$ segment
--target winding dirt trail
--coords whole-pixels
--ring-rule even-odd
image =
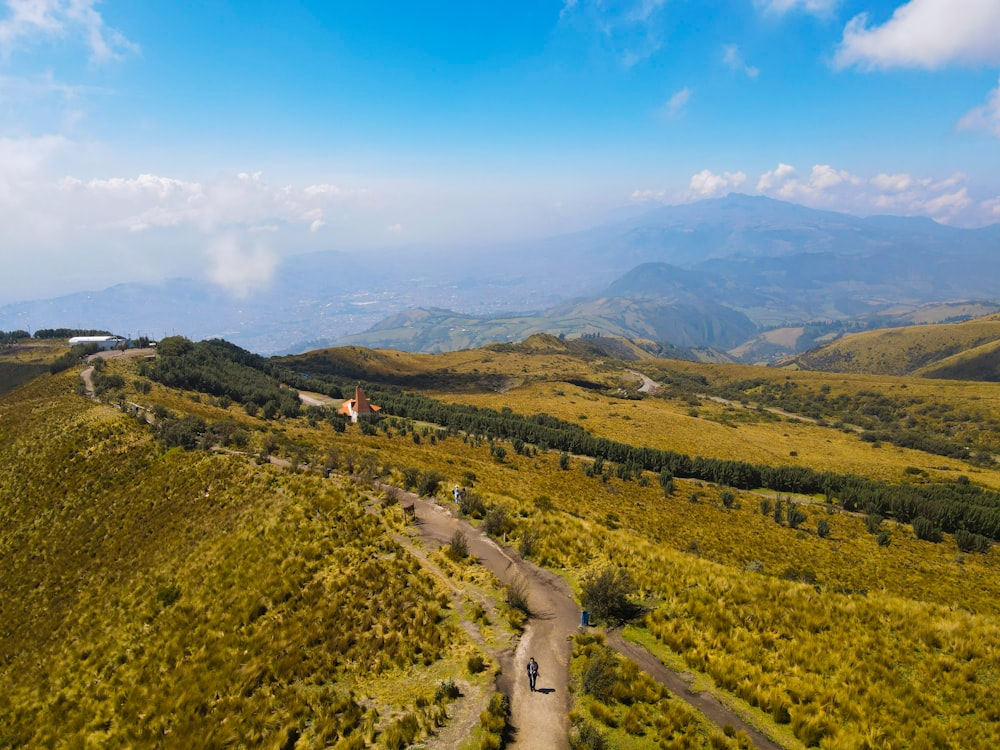
[[[510,697],[512,737],[508,747],[526,750],[565,750],[568,746],[568,715],[570,707],[568,677],[572,635],[579,627],[580,611],[573,600],[568,587],[558,576],[520,559],[474,528],[449,508],[407,493],[405,501],[414,503],[417,530],[426,544],[441,546],[448,544],[456,531],[465,532],[470,553],[505,584],[522,580],[526,588],[529,608],[532,613],[514,651],[507,649],[499,654],[501,669],[498,688]],[[525,663],[533,655],[540,665],[537,693],[529,692]]]
[[[508,747],[524,750],[567,750],[568,744],[570,698],[568,690],[572,637],[579,629],[581,612],[567,584],[557,575],[521,559],[511,550],[503,548],[459,516],[450,504],[440,505],[432,499],[420,498],[411,493],[400,493],[401,499],[413,504],[416,520],[415,528],[426,545],[437,547],[449,544],[456,530],[466,534],[470,554],[506,584],[521,579],[526,587],[531,615],[514,651],[507,649],[498,655],[502,667],[497,688],[510,697],[512,737]],[[625,640],[617,630],[606,633],[607,645],[634,661],[646,672],[721,728],[728,725],[745,732],[759,750],[781,750],[781,746],[752,726],[710,693],[694,691],[684,676],[664,665],[641,646]],[[526,675],[526,662],[533,655],[540,665],[537,692],[530,692]]]

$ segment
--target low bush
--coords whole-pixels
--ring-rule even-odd
[[[984,553],[989,551],[991,544],[989,539],[982,535],[967,531],[963,529],[958,529],[955,533],[955,542],[961,552],[975,552]]]
[[[474,675],[483,672],[486,667],[486,663],[482,655],[478,654],[473,654],[468,658],[466,666],[469,673]]]
[[[635,606],[629,601],[635,589],[634,581],[626,570],[613,567],[606,567],[596,574],[585,578],[581,586],[581,603],[596,619],[615,623],[627,621],[635,614]]]
[[[924,517],[918,517],[913,520],[912,526],[915,536],[919,539],[936,543],[941,541],[943,537],[941,529],[932,521]]]
[[[469,555],[467,536],[460,530],[456,530],[453,535],[450,541],[450,550],[452,558],[459,560],[463,559]]]

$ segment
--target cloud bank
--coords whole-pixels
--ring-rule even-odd
[[[887,22],[879,26],[870,26],[868,15],[864,13],[855,16],[847,25],[834,59],[835,66],[842,68],[854,66],[862,69],[915,68],[936,69],[952,63],[971,65],[1000,64],[1000,3],[995,0],[911,0],[898,8]]]
[[[84,44],[89,50],[91,61],[101,63],[121,59],[129,54],[139,54],[139,46],[125,37],[121,32],[105,25],[102,15],[96,10],[97,0],[7,0],[8,15],[0,21],[0,54],[8,55],[16,48],[32,46],[47,41],[61,41],[69,38]]]
[[[791,164],[781,163],[757,176],[750,192],[811,207],[864,216],[882,214],[925,216],[941,222],[974,226],[997,221],[1000,216],[1000,196],[978,199],[973,196],[965,175],[958,173],[942,179],[919,176],[908,173],[880,173],[866,177],[826,164],[816,164],[805,175]],[[739,192],[748,181],[747,175],[741,171],[715,173],[706,169],[691,176],[688,189],[679,194],[660,189],[635,189],[630,196],[631,202],[657,202],[666,203],[716,198],[732,192]]]

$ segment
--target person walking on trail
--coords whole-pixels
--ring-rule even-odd
[[[459,485],[455,485],[453,492],[453,499],[456,504],[459,503],[460,495],[461,491]]]
[[[527,672],[529,680],[530,690],[535,693],[536,690],[536,683],[538,675],[538,665],[534,658],[535,657],[530,657],[527,666]]]

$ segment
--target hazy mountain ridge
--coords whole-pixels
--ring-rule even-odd
[[[662,207],[638,217],[565,238],[575,240],[575,250],[599,266],[614,258],[621,272],[610,284],[586,298],[568,301],[534,315],[535,327],[522,315],[508,330],[497,330],[495,319],[485,331],[477,321],[465,321],[467,338],[478,343],[492,336],[514,338],[524,329],[569,335],[602,334],[632,338],[650,338],[686,348],[711,347],[743,362],[770,361],[812,347],[814,339],[764,340],[762,330],[828,323],[837,332],[876,325],[889,310],[897,316],[935,304],[973,299],[995,299],[1000,283],[1000,267],[993,256],[1000,243],[1000,225],[971,230],[944,226],[924,218],[880,216],[860,218],[752,196],[732,195],[687,205]],[[447,348],[443,338],[428,331],[407,330],[407,337],[392,340],[380,325],[377,339],[365,331],[342,342],[407,348],[407,339],[430,341],[437,352]],[[421,328],[418,320],[410,320],[406,328]],[[553,248],[553,258],[565,251],[562,245]]]
[[[675,346],[726,348],[747,361],[796,353],[802,349],[745,346],[764,329],[842,320],[857,321],[895,309],[915,310],[930,303],[973,299],[996,300],[1000,283],[1000,225],[964,230],[920,218],[878,216],[861,218],[759,197],[736,194],[684,205],[658,207],[631,218],[567,235],[489,246],[442,249],[423,248],[359,254],[333,251],[288,258],[266,288],[237,299],[208,282],[179,279],[159,284],[122,284],[103,291],[0,307],[0,329],[74,326],[80,320],[126,334],[159,336],[180,332],[195,339],[219,336],[261,353],[288,353],[343,343],[434,351],[516,340],[537,332],[616,335],[658,339]],[[630,299],[632,303],[608,302],[611,298]]]

